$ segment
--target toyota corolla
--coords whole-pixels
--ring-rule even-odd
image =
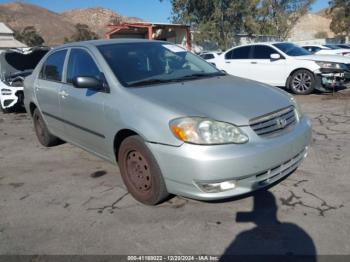
[[[280,89],[254,81],[227,75],[197,56],[176,45],[160,41],[118,39],[114,40],[101,40],[67,44],[51,50],[42,60],[31,75],[25,81],[25,107],[32,115],[37,138],[43,146],[52,146],[67,141],[108,161],[118,164],[125,185],[134,198],[145,204],[153,205],[163,201],[170,193],[203,200],[223,199],[247,193],[279,181],[296,170],[306,156],[311,134],[310,120],[302,113],[294,98]]]

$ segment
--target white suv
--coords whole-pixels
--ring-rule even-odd
[[[350,57],[326,55],[313,55],[305,49],[291,43],[280,42],[278,43],[259,43],[246,45],[236,47],[227,51],[215,59],[215,63],[218,68],[225,71],[229,74],[262,82],[271,85],[281,87],[286,87],[296,94],[309,94],[315,89],[323,91],[332,87],[345,84],[350,78]]]

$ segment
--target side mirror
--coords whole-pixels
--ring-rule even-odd
[[[103,88],[103,86],[102,82],[94,77],[78,76],[73,79],[73,83],[74,87],[78,88],[87,89],[99,90]]]
[[[280,54],[276,53],[274,53],[270,55],[271,60],[277,60],[281,59],[281,58]]]

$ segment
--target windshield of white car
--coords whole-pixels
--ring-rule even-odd
[[[201,78],[212,77],[224,74],[212,65],[204,61],[195,55],[178,46],[165,42],[140,42],[138,43],[123,43],[102,45],[97,47],[109,65],[111,69],[121,84],[127,87],[147,85],[178,81],[186,81]]]
[[[277,43],[272,45],[279,49],[283,52],[289,56],[302,56],[309,55],[313,54],[311,53],[305,49],[291,43]]]

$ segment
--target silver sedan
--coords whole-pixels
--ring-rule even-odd
[[[43,146],[52,146],[67,141],[108,161],[118,164],[124,182],[129,192],[140,202],[151,205],[159,203],[171,193],[197,199],[208,200],[221,199],[247,193],[279,181],[296,170],[306,155],[311,136],[310,120],[303,114],[293,97],[280,89],[249,80],[227,75],[202,59],[178,46],[166,42],[129,39],[91,41],[68,44],[55,48],[46,55],[38,65],[31,76],[25,79],[25,107],[32,116],[37,137]]]

